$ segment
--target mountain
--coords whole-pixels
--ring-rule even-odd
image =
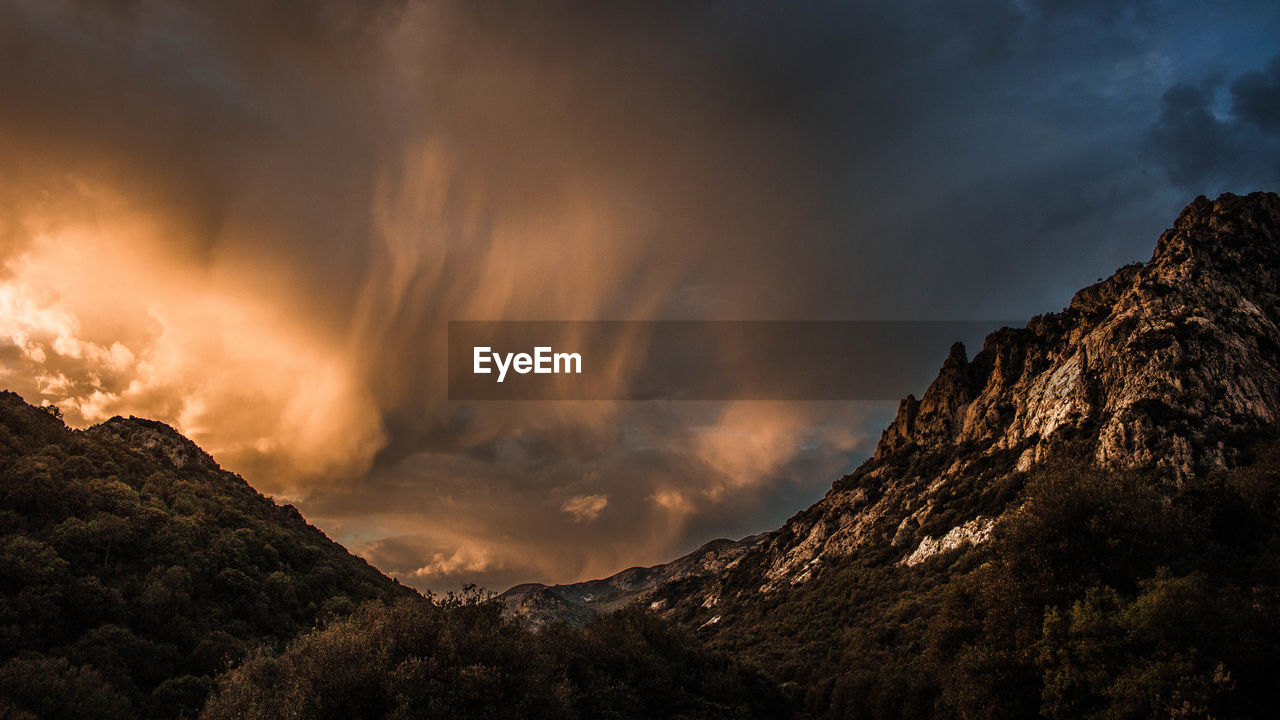
[[[12,392],[0,392],[0,715],[7,717],[193,717],[202,705],[216,675],[260,646],[281,644],[329,616],[346,614],[363,601],[417,596],[310,526],[291,505],[280,506],[254,491],[242,478],[223,470],[193,443],[160,422],[117,417],[80,432],[65,427],[54,409],[32,407]]]
[[[1280,417],[1280,196],[1258,193],[1245,197],[1197,198],[1160,238],[1150,262],[1123,267],[1108,279],[1077,292],[1065,311],[1033,318],[1024,329],[1005,329],[990,335],[971,362],[960,344],[953,345],[937,377],[919,399],[906,397],[870,460],[837,482],[821,501],[788,521],[759,552],[769,562],[760,577],[759,592],[804,582],[826,562],[857,552],[883,552],[912,565],[946,548],[983,540],[1010,498],[1010,481],[1066,446],[1103,467],[1151,469],[1174,481],[1186,481],[1239,463],[1240,452]],[[720,592],[712,584],[702,591],[702,601],[714,606]]]
[[[673,573],[664,565],[643,572],[648,577],[673,579],[644,587],[635,597],[800,690],[810,713],[835,717],[1124,717],[1270,714],[1280,703],[1256,670],[1277,667],[1280,524],[1275,511],[1277,454],[1271,450],[1280,411],[1280,196],[1256,193],[1194,200],[1160,238],[1150,261],[1123,267],[1109,278],[1076,293],[1068,308],[992,334],[973,358],[957,343],[921,398],[905,397],[872,457],[833,486],[823,499],[705,572]],[[592,604],[574,600],[611,579],[548,589],[563,602],[549,605],[561,618]],[[1164,602],[1170,616],[1139,629],[1125,624]],[[1182,638],[1165,637],[1179,618],[1203,627]],[[532,613],[526,594],[507,594],[515,613]],[[1244,632],[1254,641],[1229,648],[1226,635]],[[1079,654],[1083,636],[1091,636],[1096,657]],[[1105,668],[1108,651],[1124,661]],[[689,565],[699,552],[670,564]]]

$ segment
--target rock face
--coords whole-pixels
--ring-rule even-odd
[[[1151,470],[1174,482],[1186,482],[1237,462],[1242,448],[1280,418],[1280,195],[1256,192],[1246,197],[1196,198],[1160,238],[1150,262],[1123,267],[1111,277],[1078,292],[1064,311],[1034,318],[1022,329],[1005,328],[990,335],[971,360],[962,344],[953,345],[937,377],[920,398],[906,397],[871,458],[850,475],[838,480],[823,499],[751,545],[731,564],[690,581],[649,592],[669,604],[706,608],[707,618],[725,611],[720,605],[805,582],[827,565],[860,552],[906,566],[984,540],[1018,489],[1017,478],[1051,455],[1067,452],[1105,466]]]
[[[194,469],[217,470],[218,466],[212,457],[176,430],[162,422],[134,417],[125,418],[117,416],[83,431],[94,438],[110,442],[116,442],[170,464],[176,469]]]

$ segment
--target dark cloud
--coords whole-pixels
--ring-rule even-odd
[[[1252,125],[1262,132],[1271,135],[1280,135],[1280,54],[1270,62],[1265,70],[1254,70],[1243,73],[1232,82],[1230,88],[1233,101],[1232,112],[1240,119]]]
[[[1159,119],[1151,131],[1151,146],[1161,161],[1165,163],[1174,182],[1188,188],[1195,187],[1225,167],[1232,167],[1244,147],[1232,147],[1238,144],[1228,125],[1218,120],[1210,111],[1213,88],[1207,89],[1181,82],[1169,89],[1163,97],[1163,107]]]
[[[1145,14],[1150,7],[1157,4],[1147,0],[1032,0],[1027,5],[1033,12],[1046,19],[1053,20],[1067,19],[1095,23],[1110,24],[1126,21],[1131,21]]]
[[[1196,84],[1183,82],[1174,85],[1165,92],[1160,116],[1151,128],[1147,140],[1147,154],[1167,169],[1170,179],[1179,186],[1208,193],[1225,184],[1244,184],[1245,188],[1271,187],[1280,181],[1280,56],[1270,62],[1266,71],[1252,70],[1240,74],[1230,85],[1231,106],[1229,115],[1217,107],[1216,98],[1227,89],[1213,78]]]

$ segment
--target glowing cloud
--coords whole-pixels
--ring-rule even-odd
[[[583,522],[594,520],[608,504],[608,496],[600,495],[583,495],[570,498],[561,505],[561,510],[573,516],[576,521]]]

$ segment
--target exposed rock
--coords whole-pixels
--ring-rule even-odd
[[[952,551],[966,545],[978,544],[987,540],[994,525],[994,519],[979,517],[951,529],[944,537],[936,539],[927,536],[921,540],[915,551],[899,562],[908,566],[914,566],[936,555]]]
[[[194,468],[212,470],[220,469],[213,458],[173,428],[161,422],[131,416],[127,418],[117,416],[83,431],[88,435],[119,442],[135,451],[164,460],[177,469]]]

